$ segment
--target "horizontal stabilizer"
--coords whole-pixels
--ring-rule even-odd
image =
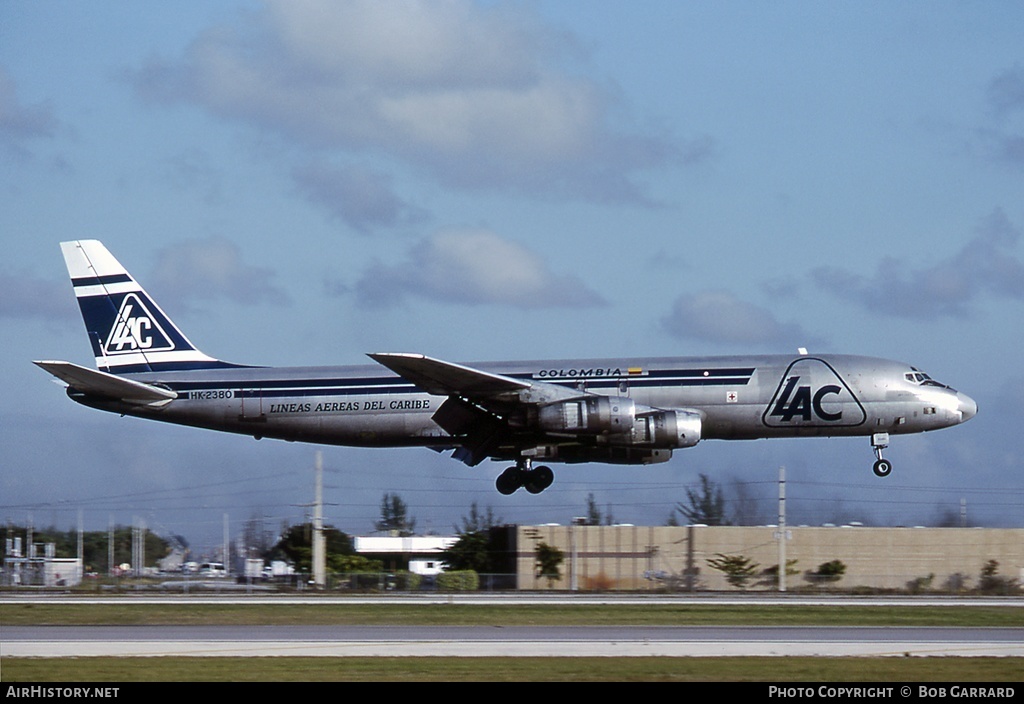
[[[34,361],[35,364],[67,384],[72,389],[91,397],[120,401],[140,405],[161,405],[169,402],[177,397],[177,393],[171,390],[131,380],[108,373],[87,368],[65,361]]]
[[[514,393],[531,388],[531,383],[416,354],[400,353],[373,353],[368,356],[426,392],[435,395],[455,395],[471,398],[491,397],[502,393]]]

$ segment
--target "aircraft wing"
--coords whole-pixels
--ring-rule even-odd
[[[65,361],[34,361],[35,364],[67,384],[72,389],[89,396],[125,402],[135,405],[162,405],[178,397],[177,393],[171,390],[131,380],[101,371],[91,369]]]
[[[493,374],[468,367],[435,359],[418,354],[398,353],[373,353],[368,356],[428,393],[436,395],[458,396],[477,399],[509,394],[517,394],[532,387],[531,383],[500,375]]]
[[[510,441],[513,433],[509,425],[509,417],[524,405],[549,403],[559,399],[580,396],[579,392],[551,384],[508,377],[416,354],[402,353],[374,353],[369,356],[427,393],[449,397],[432,416],[435,422],[458,439],[461,445],[454,457],[472,466],[479,463],[503,444]]]

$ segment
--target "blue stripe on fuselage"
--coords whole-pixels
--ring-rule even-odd
[[[252,379],[197,381],[166,381],[160,382],[178,392],[206,390],[231,390],[238,394],[258,393],[266,397],[360,395],[399,393],[425,393],[420,389],[402,378],[388,377],[301,379]],[[703,387],[735,385],[742,386],[749,384],[754,368],[717,370],[676,370],[652,372],[647,376],[619,377],[570,381],[544,382],[573,389],[579,381],[585,381],[587,389],[617,389],[620,382],[628,382],[631,389],[642,388]],[[530,380],[527,374],[509,376]]]

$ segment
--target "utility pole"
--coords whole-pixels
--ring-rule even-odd
[[[230,548],[229,527],[229,517],[228,513],[223,513],[223,562],[226,574],[231,574]]]
[[[84,542],[83,511],[79,507],[78,514],[77,548],[79,579],[80,583],[84,578]]]
[[[778,542],[778,586],[779,592],[786,592],[786,542],[788,538],[786,527],[786,510],[785,501],[786,497],[785,488],[785,466],[779,466],[779,487],[778,520],[777,536]]]
[[[110,513],[108,521],[108,578],[114,575],[114,561],[115,557],[114,542],[115,527],[114,526],[114,517]]]
[[[146,524],[145,519],[140,517],[139,519],[138,538],[138,553],[139,557],[138,562],[138,570],[137,575],[142,577],[145,567],[145,550]]]
[[[142,577],[145,560],[145,536],[146,532],[145,521],[142,517],[136,516],[133,517],[132,536],[132,564],[134,577]]]
[[[323,506],[322,502],[323,482],[323,471],[322,452],[318,451],[316,455],[315,470],[315,495],[313,517],[312,553],[313,561],[313,581],[316,586],[322,588],[326,586],[326,566],[325,543],[323,531]]]

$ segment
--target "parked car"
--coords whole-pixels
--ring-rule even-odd
[[[227,577],[227,571],[223,563],[215,562],[208,562],[200,564],[199,576],[204,577],[211,577],[220,578]]]

